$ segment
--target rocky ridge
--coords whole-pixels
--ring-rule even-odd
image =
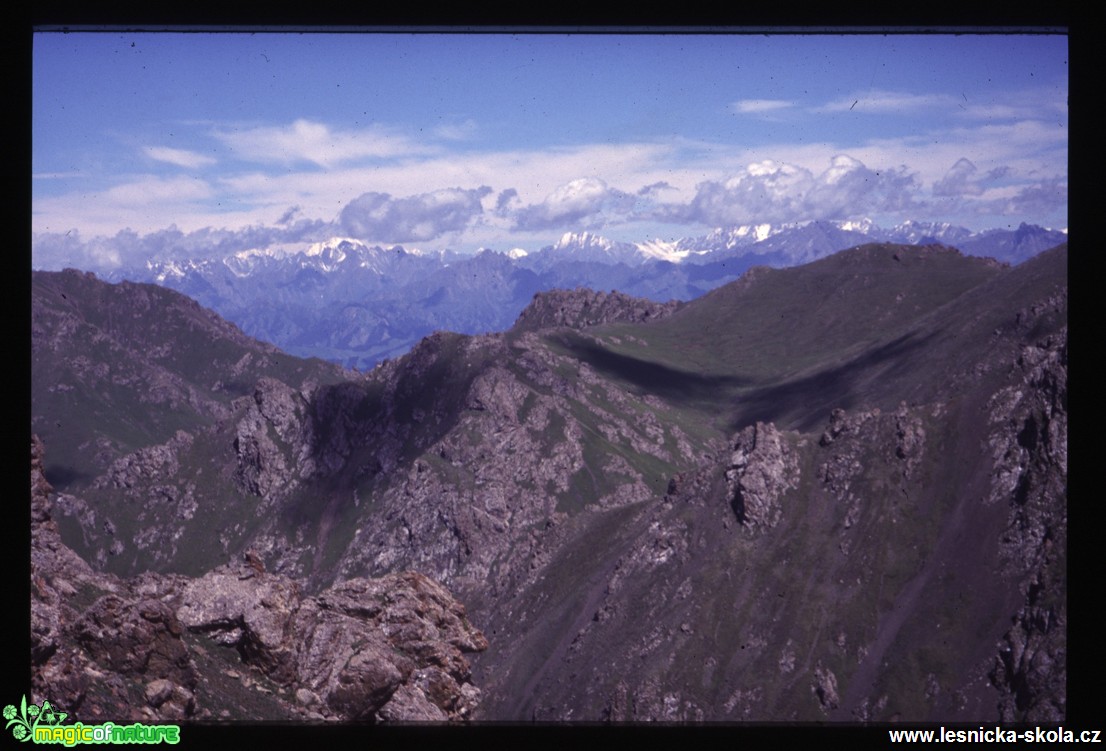
[[[664,303],[629,296],[613,289],[610,293],[582,288],[574,290],[556,290],[536,294],[531,302],[520,314],[514,326],[519,330],[534,330],[564,326],[574,328],[581,328],[615,322],[641,323],[666,317],[679,308],[682,304],[674,299]]]

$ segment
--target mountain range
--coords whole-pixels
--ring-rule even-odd
[[[799,264],[815,245],[789,245],[788,268],[748,267],[717,285],[713,270],[766,256],[769,230],[733,261],[708,257],[739,240],[718,235],[718,248],[681,262],[598,262],[590,250],[621,259],[625,250],[593,236],[517,257],[487,252],[465,260],[332,242],[289,258],[243,255],[236,273],[226,261],[166,282],[229,299],[252,282],[291,309],[293,300],[330,300],[377,277],[395,305],[386,322],[368,308],[350,308],[348,333],[371,321],[384,328],[406,313],[464,297],[491,310],[504,300],[527,300],[516,319],[494,334],[437,332],[366,372],[296,357],[252,339],[200,304],[163,286],[106,282],[84,272],[34,272],[32,283],[33,688],[84,717],[94,706],[120,713],[112,716],[254,719],[893,722],[1063,722],[1067,712],[1067,242],[1012,266],[938,244],[867,243]],[[601,268],[661,285],[665,269],[713,288],[691,299],[664,301],[588,289],[545,291],[549,273],[563,277]],[[998,242],[1026,249],[1041,234],[1025,227]],[[542,264],[571,245],[581,252],[567,263]],[[421,299],[394,279],[422,279]],[[832,234],[824,225],[800,227],[811,239]],[[171,655],[138,663],[122,654]]]
[[[503,253],[486,249],[474,255],[366,245],[351,238],[336,238],[294,251],[254,250],[205,259],[169,258],[148,260],[141,267],[112,269],[105,279],[154,282],[187,294],[252,335],[299,356],[318,357],[363,370],[408,351],[423,337],[437,330],[476,334],[507,329],[537,292],[580,287],[621,292],[658,301],[690,300],[737,278],[753,265],[788,267],[813,261],[838,251],[873,241],[954,246],[966,254],[1017,263],[1067,240],[1064,233],[1029,225],[974,233],[949,224],[909,222],[886,231],[869,222],[815,222],[777,226],[767,224],[718,229],[702,237],[635,243],[616,242],[589,232],[567,233],[554,243],[531,253],[518,249]]]

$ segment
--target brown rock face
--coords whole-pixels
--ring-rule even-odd
[[[173,611],[166,603],[153,599],[134,600],[116,595],[105,595],[84,612],[73,628],[73,634],[91,658],[114,671],[125,673],[135,672],[156,674],[161,677],[174,679],[183,685],[195,686],[195,677],[187,651],[180,639],[181,625]]]
[[[173,608],[161,598],[173,587],[174,577],[144,577],[128,581],[94,571],[61,541],[51,514],[50,486],[42,475],[43,446],[37,437],[31,437],[32,575],[32,696],[88,718],[131,719],[183,719],[195,716],[196,673]]]
[[[403,685],[397,706],[389,706],[385,715],[390,720],[441,719],[464,719],[474,707],[478,692],[462,690],[471,677],[468,663],[462,653],[487,649],[485,637],[467,622],[463,608],[446,590],[419,573],[404,572],[377,579],[356,579],[341,583],[313,598],[302,597],[296,584],[278,575],[259,573],[247,564],[220,568],[188,584],[181,595],[180,620],[192,632],[203,633],[221,645],[233,646],[272,680],[293,690],[297,702],[313,713],[347,719],[374,719]]]
[[[60,541],[50,511],[50,486],[42,475],[42,443],[32,438],[32,694],[81,717],[125,720],[226,718],[230,708],[240,710],[244,719],[308,719],[408,721],[452,721],[468,719],[480,700],[464,654],[486,650],[487,639],[467,621],[464,608],[444,588],[419,573],[403,572],[376,579],[355,579],[338,584],[315,597],[306,597],[299,582],[266,571],[253,550],[241,562],[219,568],[199,578],[148,574],[127,580],[95,572]],[[245,695],[219,697],[219,706],[205,706],[201,696],[210,677],[197,667],[200,656],[232,646],[239,667],[222,670],[238,679]],[[250,694],[265,695],[260,706]]]

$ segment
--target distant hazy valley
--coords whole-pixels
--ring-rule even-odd
[[[1065,718],[1067,662],[1067,237],[1035,226],[975,234],[949,226],[907,225],[891,231],[818,222],[789,228],[733,228],[690,241],[630,245],[580,233],[534,253],[429,254],[337,240],[287,254],[244,253],[209,260],[170,259],[116,272],[116,285],[82,271],[33,272],[32,286],[32,611],[33,688],[83,717],[428,721],[1057,721]]]

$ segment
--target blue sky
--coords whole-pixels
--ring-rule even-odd
[[[728,225],[867,217],[886,227],[908,219],[953,222],[976,230],[1031,222],[1054,228],[1067,227],[1068,45],[1064,35],[510,34],[385,34],[41,32],[33,40],[32,262],[39,268],[108,266],[161,254],[199,256],[267,246],[292,247],[338,235],[426,249],[538,249],[568,231],[589,230],[618,240],[677,239]]]

